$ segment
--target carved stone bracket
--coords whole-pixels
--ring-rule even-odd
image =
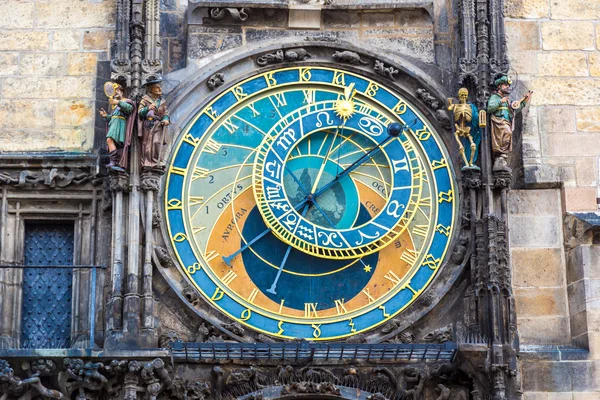
[[[213,75],[207,80],[206,84],[209,90],[213,91],[224,84],[225,80],[225,75],[222,73],[217,73]]]
[[[378,60],[375,60],[375,62],[374,71],[378,74],[387,78],[394,80],[396,79],[396,76],[399,72],[399,70],[391,66],[387,66],[382,62]]]
[[[126,173],[118,172],[112,173],[111,171],[110,178],[110,189],[112,193],[119,192],[127,192],[129,189],[129,175]]]
[[[275,64],[284,62],[294,62],[303,61],[311,57],[310,53],[303,48],[297,48],[284,51],[283,50],[279,50],[273,53],[265,54],[261,56],[256,59],[256,64],[260,66],[265,66],[269,64]]]
[[[451,129],[451,122],[447,112],[444,108],[442,102],[437,99],[426,90],[421,88],[416,91],[416,97],[420,100],[431,110],[432,110],[436,118],[444,129],[449,130]]]
[[[332,56],[337,62],[349,64],[354,65],[368,65],[371,63],[367,60],[363,60],[359,54],[355,52],[349,51],[336,51]]]
[[[143,191],[149,191],[158,192],[160,189],[160,181],[161,177],[164,173],[164,170],[160,168],[148,168],[144,169],[141,175],[141,187]]]
[[[218,21],[223,20],[228,13],[235,21],[242,21],[240,22],[246,21],[249,17],[250,9],[245,7],[235,8],[211,8],[209,11],[209,18],[213,20]]]

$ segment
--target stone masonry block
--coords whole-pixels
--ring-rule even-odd
[[[544,392],[527,392],[523,394],[523,400],[548,400],[548,393]]]
[[[87,1],[56,0],[49,2],[38,2],[36,5],[36,26],[42,28],[65,28],[69,29],[78,28],[107,27],[114,26],[116,10],[116,3],[111,1],[95,2]]]
[[[572,400],[572,392],[558,392],[556,393],[548,393],[548,400]]]
[[[56,106],[56,126],[70,126],[75,127],[91,123],[94,121],[94,103],[89,100],[59,100]]]
[[[511,259],[513,270],[513,284],[517,287],[555,287],[564,285],[563,274],[564,270],[562,252],[560,248],[515,249],[511,251]]]
[[[35,51],[48,50],[50,42],[49,37],[49,32],[43,31],[22,31],[0,30],[0,37],[3,37],[0,41],[0,51]]]
[[[5,98],[15,98],[19,99],[28,98],[41,98],[45,99],[64,98],[92,98],[95,84],[95,77],[21,77],[9,79],[5,81],[3,87],[3,94]]]
[[[509,192],[508,201],[509,214],[524,214],[545,215],[553,216],[560,212],[560,194],[558,189],[549,189],[545,190],[513,190]]]
[[[567,211],[576,211],[591,212],[596,211],[597,207],[596,201],[597,189],[592,187],[565,187],[565,206]],[[598,140],[600,140],[600,134]]]
[[[0,126],[7,129],[15,128],[13,129],[44,128],[53,126],[54,110],[52,104],[45,101],[34,100],[32,101],[10,100],[4,100],[0,102]]]
[[[507,47],[511,53],[516,52],[540,49],[539,26],[537,22],[526,21],[506,21],[505,25],[506,27]]]
[[[576,128],[576,113],[574,107],[540,107],[538,112],[541,131],[550,133],[565,132],[575,132]]]
[[[553,345],[566,344],[570,343],[570,336],[569,317],[550,316],[552,317],[528,317],[518,318],[518,328],[521,344],[526,345]]]
[[[529,84],[529,89],[534,90],[535,94],[532,99],[532,105],[556,105],[597,106],[600,102],[600,79],[593,79],[546,77],[539,77],[531,80]],[[585,92],[585,96],[581,95]]]
[[[558,362],[526,362],[522,362],[523,378],[523,390],[526,392],[532,391],[541,392],[562,392],[571,391],[573,386],[570,363]]]
[[[537,248],[557,248],[561,246],[562,238],[562,233],[560,227],[561,222],[559,216],[536,216],[514,215],[509,217],[510,241],[510,245],[514,247]]]
[[[395,15],[392,13],[362,13],[362,26],[367,27],[378,27],[393,26],[395,23]]]
[[[597,157],[586,157],[584,158],[579,158],[575,160],[576,171],[577,177],[577,184],[580,186],[597,186],[598,182],[598,176]]]
[[[70,75],[95,75],[98,58],[97,53],[70,53],[67,57],[67,73]]]
[[[589,325],[586,311],[581,311],[577,313],[570,315],[570,319],[571,333],[573,337],[578,337],[578,336],[587,334]]]
[[[0,2],[0,29],[28,29],[34,27],[34,15],[35,5],[33,2],[17,1],[6,1]]]
[[[81,46],[81,36],[79,30],[58,30],[53,32],[52,41],[52,49],[56,51],[66,51],[79,50]]]
[[[550,3],[551,19],[559,19],[563,20],[567,19],[578,20],[595,20],[600,19],[600,5],[597,1],[579,0],[551,0]]]
[[[576,113],[577,117],[577,127],[578,131],[589,132],[600,132],[600,107],[584,107],[582,108],[578,108]]]
[[[331,10],[323,10],[322,14],[323,26],[325,29],[332,28],[358,28],[360,25],[360,15],[357,13],[343,11]]]
[[[110,30],[89,30],[84,32],[83,42],[83,46],[84,50],[103,50],[108,51],[110,41],[114,39],[114,31]]]
[[[19,60],[18,53],[0,53],[0,76],[13,75],[18,73],[19,65],[18,66]]]
[[[588,69],[587,54],[582,52],[559,52],[557,53],[539,53],[538,56],[539,76],[588,76]]]
[[[20,75],[64,75],[64,61],[65,55],[62,53],[25,53],[21,55],[20,64]]]
[[[588,57],[589,61],[590,75],[595,77],[600,76],[600,54],[596,53],[590,53]]]
[[[433,34],[429,35],[407,36],[370,36],[364,39],[364,42],[374,48],[381,49],[381,51],[388,51],[403,54],[408,54],[422,61],[432,63],[434,60],[434,51]]]
[[[516,288],[514,292],[516,301],[517,315],[524,317],[555,316],[567,316],[566,296],[563,288],[541,288]]]
[[[591,22],[570,21],[553,22],[542,22],[541,26],[542,46],[543,50],[591,50],[595,49],[594,26]]]
[[[572,392],[573,400],[596,400],[600,397],[600,393],[596,392]]]
[[[510,49],[508,49],[508,53],[511,65],[511,67],[518,71],[520,75],[536,75],[538,72],[538,62],[537,51],[513,51]]]
[[[525,18],[530,19],[543,18],[547,18],[549,14],[548,2],[544,0],[508,0],[504,2],[505,16],[509,18]]]
[[[78,151],[90,151],[93,135],[93,130],[89,129],[70,129],[28,129],[0,130],[0,151],[46,151],[51,150]]]
[[[545,150],[545,156],[570,157],[580,157],[597,156],[598,152],[597,144],[599,143],[600,137],[600,133],[584,133],[580,134],[551,134],[547,136],[547,146]]]

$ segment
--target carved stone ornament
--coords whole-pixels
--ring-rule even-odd
[[[141,175],[141,186],[142,190],[147,191],[151,191],[158,192],[160,189],[160,178],[164,171],[159,168],[145,168]]]
[[[112,193],[119,192],[127,192],[129,188],[129,176],[127,173],[117,172],[111,172],[110,177],[110,189]]]
[[[60,171],[56,168],[51,169],[44,169],[40,171],[34,171],[26,170],[16,173],[0,172],[0,184],[11,185],[15,185],[18,187],[34,187],[63,188],[72,185],[82,185],[89,182],[95,185],[102,183],[102,177],[78,170]]]
[[[303,61],[311,57],[310,53],[309,53],[303,48],[297,48],[284,51],[283,50],[279,50],[274,53],[265,54],[257,58],[256,61],[257,65],[261,66],[265,66],[269,64],[274,64],[284,62],[292,62]]]
[[[378,60],[375,60],[375,62],[374,71],[378,74],[387,78],[394,80],[396,79],[396,76],[399,72],[399,70],[391,66],[386,67],[384,63]]]
[[[436,118],[444,129],[449,130],[451,129],[451,121],[447,114],[447,112],[442,106],[442,102],[429,93],[426,89],[421,88],[416,91],[416,97],[424,103],[430,110],[434,112]]]
[[[213,75],[207,80],[206,84],[209,90],[213,91],[224,84],[225,80],[225,75],[222,73],[217,73]]]
[[[243,7],[238,8],[210,8],[209,15],[210,19],[217,21],[224,19],[227,14],[230,14],[232,18],[236,21],[240,21],[242,22],[248,20],[250,9]]]
[[[433,331],[424,336],[423,341],[430,343],[444,343],[453,339],[453,327],[451,323],[449,325]]]
[[[337,51],[331,56],[337,61],[343,63],[354,65],[366,65],[370,64],[370,62],[362,59],[358,53],[350,51]]]
[[[161,246],[154,246],[155,253],[158,260],[161,266],[165,268],[175,268],[175,264],[169,255],[169,254],[166,248]]]

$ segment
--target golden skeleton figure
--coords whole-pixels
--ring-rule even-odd
[[[461,88],[458,92],[459,104],[454,103],[452,98],[448,98],[448,110],[453,111],[455,126],[455,139],[459,146],[459,151],[467,167],[473,167],[473,164],[476,147],[471,134],[471,128],[472,118],[473,118],[471,105],[467,103],[468,95],[468,90],[465,88]],[[471,150],[469,160],[467,160],[464,147],[460,139],[461,137],[469,140]]]

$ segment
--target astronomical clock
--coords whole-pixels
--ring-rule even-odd
[[[448,155],[437,133],[423,115],[401,94],[377,81],[345,70],[315,66],[272,69],[234,83],[200,108],[175,142],[166,175],[163,204],[168,237],[184,275],[206,301],[228,317],[258,332],[281,339],[336,340],[370,330],[393,318],[400,318],[435,278],[450,245],[457,218],[457,189]]]

